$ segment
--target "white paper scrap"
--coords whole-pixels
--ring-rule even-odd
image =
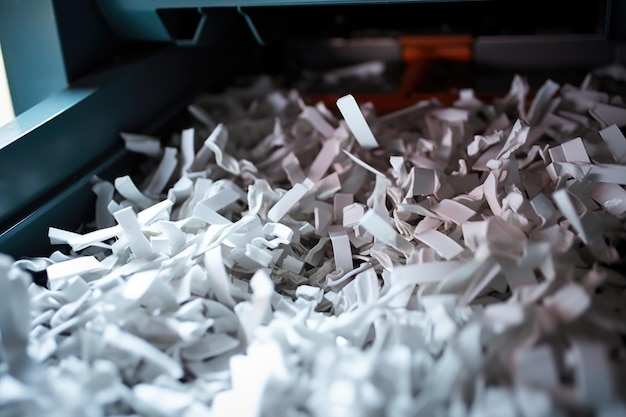
[[[574,283],[570,283],[563,286],[554,294],[546,298],[544,302],[547,307],[555,310],[563,321],[569,322],[574,320],[584,313],[585,310],[590,306],[591,302],[590,296],[581,285]]]
[[[173,202],[169,199],[165,199],[141,211],[137,215],[137,219],[141,225],[141,226],[145,226],[157,220],[169,220],[169,218],[164,218],[163,214],[173,206]]]
[[[411,171],[413,174],[413,186],[412,195],[416,196],[433,195],[437,190],[437,186],[438,182],[437,175],[436,171],[432,169],[414,167]]]
[[[154,197],[159,196],[167,184],[175,170],[178,162],[177,158],[178,152],[176,148],[166,147],[164,150],[162,158],[160,163],[145,191],[146,195]]]
[[[231,307],[235,305],[236,303],[232,296],[230,291],[231,283],[230,279],[226,271],[222,259],[221,246],[216,246],[205,253],[204,260],[204,264],[207,269],[209,280],[212,284],[211,290],[214,291],[218,300],[226,305]]]
[[[317,109],[311,106],[305,106],[305,107],[299,117],[309,121],[314,128],[319,131],[322,136],[326,138],[331,138],[334,132],[334,128],[325,120]]]
[[[0,342],[2,348],[3,360],[9,375],[17,380],[27,380],[28,375],[31,371],[32,360],[28,353],[27,349],[29,342],[31,299],[28,292],[29,276],[24,272],[11,267],[13,259],[6,255],[0,253],[0,292],[6,296],[0,306],[0,331],[2,335]],[[0,400],[0,409],[6,401]],[[4,378],[0,377],[0,381],[4,381]]]
[[[138,209],[144,209],[154,204],[154,201],[143,194],[139,190],[134,183],[130,176],[126,175],[115,179],[115,187],[118,192],[125,198],[137,205]]]
[[[305,181],[306,177],[300,165],[300,163],[296,155],[292,152],[283,158],[282,163],[282,167],[292,185]]]
[[[413,250],[413,245],[395,231],[389,223],[388,223],[373,210],[368,210],[361,218],[358,224],[377,238],[377,239],[386,244],[391,246],[400,251],[407,254]]]
[[[567,162],[578,162],[589,163],[591,162],[589,158],[582,139],[579,136],[578,138],[572,139],[560,145],[563,151],[565,158]]]
[[[475,211],[464,205],[453,200],[448,199],[444,199],[429,209],[444,219],[460,225],[472,218],[476,213]]]
[[[332,213],[330,206],[322,203],[316,203],[314,210],[314,217],[315,231],[318,235],[322,235],[327,232],[327,228],[331,223],[333,218]]]
[[[528,119],[531,126],[534,126],[540,123],[545,116],[549,108],[551,98],[556,94],[559,89],[560,85],[552,80],[548,79],[544,83],[539,89],[532,102],[528,111]]]
[[[295,185],[283,195],[279,201],[269,210],[267,216],[270,221],[277,222],[285,216],[293,206],[295,206],[306,194],[309,191],[314,187],[314,182],[307,178],[304,182]]]
[[[125,142],[125,146],[128,150],[146,155],[150,157],[158,157],[161,152],[161,144],[159,139],[151,136],[127,132],[120,132],[120,135]]]
[[[353,161],[358,165],[362,167],[368,171],[374,174],[383,178],[386,178],[385,174],[384,174],[373,167],[352,154],[346,150],[344,148],[343,152]]]
[[[587,404],[599,408],[611,402],[615,394],[615,388],[612,381],[612,374],[610,365],[607,356],[606,347],[601,343],[589,340],[578,339],[573,341],[571,350],[576,381],[576,393],[583,404]]]
[[[141,226],[132,207],[128,207],[113,214],[115,218],[123,230],[125,235],[127,238],[131,249],[137,258],[148,256],[152,254],[152,248],[149,241],[141,230]]]
[[[451,238],[436,230],[432,229],[421,233],[415,234],[415,238],[436,250],[439,254],[447,260],[449,260],[461,254],[464,250],[464,248]]]
[[[596,102],[589,110],[590,115],[603,125],[604,128],[614,124],[620,127],[626,126],[626,107],[610,105],[610,104]]]
[[[314,190],[319,200],[326,200],[334,196],[337,192],[341,191],[342,187],[341,181],[339,175],[335,172],[325,177],[318,182],[314,188]]]
[[[351,251],[350,242],[344,228],[340,226],[331,226],[328,230],[332,245],[335,263],[337,270],[341,270],[344,274],[350,272],[353,268],[353,263]]]
[[[484,194],[490,209],[494,215],[499,216],[502,214],[502,208],[499,201],[498,196],[498,185],[496,175],[493,171],[488,174],[483,186]]]
[[[336,103],[348,126],[361,146],[366,149],[377,148],[379,145],[370,128],[355,98],[349,94],[338,99]]]
[[[508,158],[518,149],[526,143],[530,129],[530,126],[524,123],[518,119],[514,124],[502,148],[496,157],[499,160]]]
[[[338,224],[343,224],[343,218],[344,208],[348,206],[354,202],[354,197],[352,194],[342,193],[336,193],[333,197],[333,221]]]
[[[626,216],[626,190],[621,186],[617,184],[596,183],[589,193],[590,197],[601,205],[607,212],[612,214],[621,219]]]
[[[180,164],[181,176],[190,170],[195,157],[195,129],[192,127],[183,129],[181,133],[181,142],[180,146],[181,152],[181,159]]]
[[[205,199],[199,203],[202,204],[213,210],[217,211],[222,209],[235,202],[239,199],[239,193],[232,189],[228,188],[224,188],[216,194]]]
[[[228,132],[224,124],[219,123],[204,143],[204,146],[211,150],[215,155],[216,161],[219,166],[226,171],[237,176],[240,172],[239,162],[233,157],[222,150],[228,140]]]
[[[177,391],[169,388],[151,384],[141,383],[134,386],[132,390],[136,402],[135,407],[140,411],[148,415],[184,415],[185,410],[190,407],[194,400],[193,394]]]
[[[141,338],[120,330],[117,326],[109,325],[105,330],[102,337],[104,342],[116,347],[129,354],[144,358],[153,365],[161,369],[167,374],[173,378],[177,379],[182,377],[184,373],[179,363],[172,358]]]
[[[111,214],[107,209],[108,205],[113,199],[115,191],[115,187],[109,181],[98,181],[92,186],[92,190],[96,195],[95,217],[96,227],[100,229],[103,228],[113,226],[115,222]]]
[[[193,212],[193,215],[201,219],[211,225],[225,225],[232,224],[232,222],[220,214],[216,211],[212,209],[202,202],[196,205]],[[211,204],[211,201],[208,202]]]
[[[288,256],[287,255],[283,261],[282,266],[282,267],[289,271],[294,273],[295,274],[299,274],[301,273],[304,266],[304,262],[293,256],[289,255]]]
[[[253,340],[254,332],[257,327],[269,321],[271,314],[271,299],[274,292],[274,284],[266,270],[260,268],[253,276],[250,281],[250,286],[253,292],[251,301],[239,303],[234,307],[238,317],[247,342],[248,343]]]
[[[626,164],[626,139],[623,134],[619,128],[616,124],[613,124],[601,130],[600,129],[599,134],[606,144],[615,162],[622,164]]]
[[[588,180],[598,182],[626,185],[626,165],[614,164],[593,164],[570,162],[556,162],[552,164],[555,167],[557,175],[568,175],[580,181]]]
[[[483,317],[483,322],[494,329],[497,332],[501,332],[507,328],[517,326],[524,322],[524,312],[522,304],[512,303],[495,303],[497,304],[486,305]]]
[[[542,226],[551,226],[555,224],[558,219],[559,214],[554,206],[545,194],[539,192],[530,202],[537,215],[542,219]]]
[[[343,212],[343,227],[350,227],[358,224],[365,213],[366,208],[363,204],[357,203],[353,203],[344,207]]]
[[[332,164],[334,159],[339,153],[339,144],[337,140],[333,138],[327,140],[322,144],[322,148],[309,168],[307,177],[315,183],[323,177]]]
[[[559,376],[557,372],[554,355],[550,347],[546,345],[542,345],[533,349],[519,348],[515,350],[513,356],[515,367],[515,371],[514,375],[517,383],[526,384],[535,387],[540,387],[550,389],[554,389],[558,387],[559,383]]]
[[[84,235],[59,229],[52,227],[50,227],[48,231],[48,236],[50,240],[50,245],[69,244],[76,250],[82,249],[81,245],[76,245],[72,243],[77,239],[81,239]],[[110,249],[111,245],[95,241],[91,245],[105,249]],[[117,228],[121,231],[121,228]],[[104,230],[103,228],[98,230]]]
[[[463,265],[463,261],[439,261],[435,262],[428,262],[413,264],[409,264],[395,267],[391,272],[390,277],[391,282],[402,286],[423,284],[430,282],[438,282],[444,280],[447,275]]]
[[[270,266],[274,258],[270,252],[264,249],[262,249],[257,246],[247,243],[246,248],[245,255],[250,259],[260,265],[266,268]]]
[[[197,361],[206,360],[230,351],[239,346],[239,341],[236,339],[223,333],[212,334],[208,333],[199,339],[181,350],[181,357],[187,360]]]
[[[56,280],[69,277],[103,270],[101,263],[93,256],[83,256],[62,262],[51,264],[45,269],[49,280]]]

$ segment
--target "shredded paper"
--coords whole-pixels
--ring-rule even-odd
[[[46,258],[0,259],[0,415],[5,416],[289,417],[412,416],[465,416],[530,417],[578,415],[604,417],[625,415],[626,338],[626,280],[621,272],[626,206],[626,110],[619,98],[598,90],[590,77],[578,86],[548,80],[531,99],[524,77],[514,76],[509,94],[485,103],[466,88],[451,106],[432,98],[391,114],[377,115],[375,106],[348,95],[337,100],[336,109],[305,101],[296,90],[283,89],[262,75],[253,85],[200,96],[188,108],[189,126],[164,138],[129,132],[121,133],[128,150],[146,155],[145,167],[112,181],[94,177],[93,190],[97,197],[95,220],[79,232],[49,228],[50,243],[59,249]],[[46,271],[47,286],[34,284],[30,273]]]

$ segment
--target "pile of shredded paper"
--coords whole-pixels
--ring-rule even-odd
[[[49,239],[60,249],[46,258],[0,259],[0,412],[1,416],[66,417],[135,416],[163,417],[436,416],[550,417],[571,415],[606,417],[626,416],[626,281],[618,248],[626,234],[626,140],[620,128],[626,126],[626,107],[620,97],[599,90],[591,73],[579,87],[547,80],[531,98],[524,76],[514,76],[509,93],[486,104],[467,88],[450,107],[432,99],[387,115],[377,115],[373,103],[359,103],[350,94],[338,100],[336,109],[303,100],[297,91],[279,88],[263,75],[252,85],[200,96],[187,109],[194,123],[165,139],[131,132],[121,134],[129,150],[148,155],[143,171],[109,181],[93,178],[97,218],[80,233],[50,228]],[[32,284],[31,272],[47,272],[48,287]]]

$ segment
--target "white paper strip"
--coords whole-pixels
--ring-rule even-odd
[[[104,270],[101,264],[94,256],[82,256],[69,260],[49,265],[46,269],[48,279],[52,281],[70,277],[76,275],[81,275],[87,273]]]
[[[362,147],[367,149],[372,148],[376,148],[379,146],[355,98],[351,95],[347,95],[338,99],[336,103],[342,115],[356,139]]]
[[[201,201],[200,204],[201,204],[211,209],[211,210],[218,211],[237,201],[239,198],[239,193],[229,188],[226,188],[221,190],[216,194]]]
[[[616,184],[596,183],[590,191],[589,196],[601,205],[608,212],[621,219],[626,215],[626,190],[621,186]]]
[[[104,342],[120,349],[125,352],[144,358],[151,363],[164,371],[173,378],[177,379],[182,377],[184,372],[179,363],[144,340],[121,330],[117,327],[113,325],[109,325],[104,332],[103,337]]]
[[[591,302],[590,297],[581,285],[574,283],[569,283],[560,288],[556,293],[550,296],[545,299],[545,305],[555,310],[564,321],[569,322],[577,318],[590,306]]]
[[[604,128],[614,124],[620,127],[626,126],[626,107],[620,107],[602,103],[594,103],[592,107],[589,110],[590,115],[603,125]]]
[[[295,185],[283,195],[279,201],[269,210],[267,216],[270,221],[277,222],[285,216],[293,206],[297,204],[304,195],[313,188],[314,184],[312,181],[307,178],[304,182]]]
[[[550,226],[556,223],[557,219],[558,221],[559,214],[554,206],[547,197],[542,193],[538,193],[530,202],[537,215],[542,219],[542,226]]]
[[[341,190],[342,186],[339,175],[336,172],[331,174],[320,180],[314,188],[314,190],[319,200],[326,200],[333,196]]]
[[[118,192],[125,198],[137,205],[138,209],[144,209],[154,204],[154,201],[141,193],[132,180],[128,175],[115,179],[115,187]]]
[[[181,145],[180,143],[181,154],[180,175],[183,176],[190,169],[194,159],[195,155],[195,151],[194,147],[195,143],[195,128],[184,128],[181,133]]]
[[[207,270],[210,282],[214,285],[210,289],[215,292],[218,300],[226,305],[231,307],[236,304],[230,293],[231,282],[226,271],[222,259],[221,248],[220,246],[216,246],[206,252],[204,258],[204,264]]]
[[[471,219],[476,213],[475,211],[462,204],[450,199],[445,199],[429,209],[445,219],[460,225]]]
[[[222,150],[228,140],[228,132],[223,124],[221,122],[212,132],[203,145],[215,153],[216,163],[223,169],[232,174],[237,175],[240,173],[240,169],[239,164],[236,159]]]
[[[563,151],[565,158],[567,162],[577,162],[590,163],[588,155],[582,140],[579,136],[578,138],[572,139],[560,145]]]
[[[602,137],[615,161],[616,162],[622,164],[626,164],[626,139],[619,128],[616,124],[613,124],[599,131],[600,136]]]
[[[390,280],[395,284],[403,286],[416,285],[432,282],[438,282],[444,280],[446,276],[463,266],[465,262],[459,261],[443,261],[439,262],[428,262],[404,265],[395,267],[390,274]]]
[[[153,197],[156,197],[160,195],[174,172],[178,162],[177,158],[178,152],[176,148],[166,147],[159,165],[145,191],[146,195]]]
[[[115,191],[115,187],[109,181],[97,181],[92,187],[92,191],[96,194],[95,217],[96,227],[100,229],[112,226],[116,223],[115,222],[111,214],[107,209],[108,205],[113,199]]]
[[[528,119],[531,126],[537,125],[545,116],[550,104],[550,100],[559,89],[560,85],[552,80],[547,79],[537,92],[532,102],[528,111]]]
[[[313,127],[325,138],[331,138],[334,132],[334,128],[325,120],[317,109],[310,106],[306,106],[302,112],[299,117],[300,117],[310,122]]]
[[[282,167],[292,185],[304,182],[306,178],[306,176],[300,167],[300,163],[296,155],[292,152],[282,159]]]
[[[333,216],[332,215],[331,207],[328,205],[320,203],[316,203],[314,210],[314,216],[315,232],[319,235],[323,235],[327,232],[327,227],[331,224]]]
[[[626,165],[610,164],[591,164],[571,162],[555,162],[551,165],[554,165],[557,175],[569,175],[580,181],[588,180],[598,182],[626,185]]]
[[[333,196],[333,221],[338,224],[343,224],[343,212],[345,207],[353,203],[355,197],[351,194],[343,193],[338,193]]]
[[[414,235],[415,238],[436,250],[439,254],[447,260],[449,260],[457,256],[463,252],[464,248],[452,239],[444,234],[433,229],[420,233]]]
[[[576,381],[576,392],[580,401],[584,403],[599,407],[609,403],[614,399],[615,392],[611,376],[611,367],[608,361],[606,349],[601,343],[589,340],[574,340],[572,344],[572,356]]]
[[[142,227],[143,226],[147,225],[158,219],[161,220],[166,220],[162,218],[163,213],[168,210],[173,206],[172,200],[166,199],[155,204],[141,211],[137,215],[137,219]]]
[[[141,226],[132,207],[128,207],[117,212],[113,215],[123,230],[126,237],[127,237],[131,250],[137,258],[148,256],[152,254],[152,248],[148,240],[141,230]]]
[[[382,242],[393,247],[398,250],[404,253],[410,253],[413,249],[413,245],[396,232],[387,222],[372,210],[368,210],[359,221],[359,225],[369,232]]]
[[[27,351],[29,340],[31,305],[32,301],[28,292],[29,278],[28,274],[11,267],[13,259],[6,255],[0,253],[0,292],[4,294],[3,301],[0,305],[0,331],[2,335],[0,342],[2,349],[4,366],[11,378],[16,384],[20,380],[27,380],[32,371],[32,360]],[[0,400],[0,409],[11,396],[4,385],[0,390],[6,400]],[[0,376],[0,382],[7,379]]]
[[[295,274],[299,274],[301,273],[304,266],[304,262],[290,255],[288,255],[288,257],[287,255],[283,261],[282,266],[282,267],[289,271],[294,273]]]
[[[337,269],[343,271],[344,274],[351,271],[353,267],[352,255],[351,251],[350,242],[344,228],[340,226],[334,226],[327,229],[332,243],[335,264]]]
[[[142,383],[136,385],[131,389],[136,401],[135,407],[141,412],[147,415],[185,415],[185,410],[189,408],[194,401],[194,397],[189,393],[181,392],[166,387],[150,384]]]
[[[385,178],[387,177],[384,174],[358,158],[346,150],[343,150],[344,154],[345,154],[353,161],[358,165],[362,167],[368,171],[376,175]]]
[[[203,203],[199,203],[194,207],[193,215],[201,219],[211,225],[225,225],[232,224],[232,222],[215,211],[208,207]]]
[[[251,244],[246,244],[245,253],[246,256],[263,267],[269,267],[273,260],[272,254],[268,251]]]
[[[48,231],[48,236],[50,240],[50,244],[53,245],[66,244],[64,243],[70,244],[70,242],[74,241],[83,237],[83,235],[76,233],[63,230],[52,227],[50,227]],[[110,249],[111,245],[95,241],[92,245],[98,247],[105,249]],[[73,248],[76,250],[79,250],[78,246]],[[121,230],[121,228],[118,229]]]
[[[414,174],[413,181],[413,186],[412,195],[416,196],[433,195],[437,190],[437,185],[438,181],[436,177],[437,175],[435,170],[423,168],[414,168],[410,171]]]
[[[324,142],[320,151],[311,165],[308,171],[308,178],[315,183],[323,177],[332,164],[335,158],[339,153],[339,144],[337,140],[332,138]]]
[[[161,144],[159,139],[151,136],[126,132],[120,132],[120,135],[124,141],[126,149],[135,152],[147,155],[147,156],[156,158],[161,154]]]

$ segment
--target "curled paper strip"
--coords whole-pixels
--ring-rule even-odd
[[[487,104],[466,88],[449,107],[433,98],[379,118],[372,103],[358,104],[350,94],[338,100],[336,109],[309,102],[294,89],[281,87],[265,76],[246,87],[232,87],[219,94],[203,94],[187,106],[194,122],[163,140],[133,133],[121,134],[129,150],[147,155],[145,167],[110,182],[94,177],[98,217],[79,232],[50,228],[48,236],[58,250],[47,257],[14,260],[0,257],[0,414],[27,416],[257,417],[262,416],[501,416],[622,415],[626,406],[623,392],[626,278],[622,274],[626,211],[622,98],[597,90],[590,78],[578,86],[546,81],[531,101],[525,78],[515,76],[508,94]],[[48,286],[33,285],[28,273],[47,271]]]

